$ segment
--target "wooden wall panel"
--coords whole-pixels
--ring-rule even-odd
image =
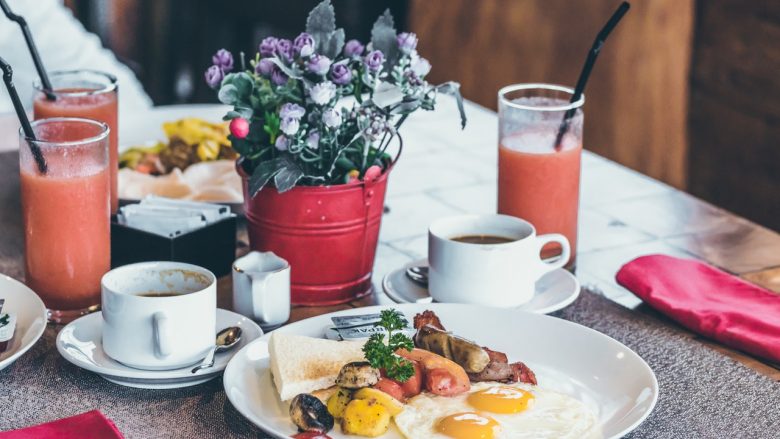
[[[637,0],[604,47],[586,90],[586,114],[585,147],[677,187],[685,187],[687,150],[686,125],[694,0]],[[431,60],[434,67],[430,78],[435,81],[454,79],[461,82],[465,96],[491,108],[496,108],[496,92],[503,85],[521,82],[550,82],[573,85],[595,35],[619,3],[615,0],[410,0],[409,27],[420,36],[420,52]]]
[[[780,43],[780,2],[772,1],[707,0],[699,2],[697,8],[697,23],[691,89],[690,128],[690,165],[689,186],[691,191],[697,195],[780,231],[780,204],[777,199],[780,186]]]

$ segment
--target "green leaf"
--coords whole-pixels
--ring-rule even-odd
[[[281,60],[275,56],[268,59],[272,62],[278,67],[288,76],[294,79],[302,79],[303,75],[301,71],[295,66],[291,67],[285,65]]]
[[[218,92],[218,98],[221,103],[228,105],[233,105],[237,103],[239,99],[238,91],[235,85],[229,83],[224,85],[224,82]]]
[[[345,34],[344,29],[340,28],[331,33],[327,42],[325,42],[321,53],[323,54],[331,59],[336,59],[341,52],[345,43]]]
[[[263,189],[270,179],[276,175],[281,170],[280,165],[280,157],[272,160],[260,162],[255,168],[249,179],[249,189],[252,197],[254,197],[259,191]]]
[[[390,71],[396,63],[399,56],[399,50],[396,38],[396,31],[394,27],[394,20],[388,8],[376,21],[373,26],[371,33],[371,40],[373,49],[382,51],[385,56],[385,62],[384,67],[385,71]]]
[[[287,155],[281,157],[281,165],[274,178],[275,185],[279,193],[285,192],[293,188],[304,175],[303,171],[293,159]]]
[[[437,92],[450,95],[455,97],[457,106],[460,114],[461,122],[461,127],[465,128],[467,122],[467,118],[465,112],[463,98],[460,92],[460,84],[456,82],[451,81],[442,84],[436,87]]]
[[[330,0],[322,0],[309,14],[306,25],[306,32],[312,35],[316,43],[316,52],[324,54],[330,57],[335,58],[326,54],[326,48],[331,39],[331,35],[336,31],[335,11]]]
[[[251,95],[254,87],[254,80],[248,73],[244,72],[240,72],[232,75],[232,83],[236,88],[240,100],[248,100],[250,95]]]

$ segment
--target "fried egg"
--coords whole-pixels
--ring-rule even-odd
[[[569,396],[522,383],[505,384],[491,383],[473,383],[469,392],[451,397],[447,397],[424,393],[409,400],[401,413],[395,416],[395,422],[399,430],[408,439],[452,439],[549,438],[602,438],[595,414],[582,402]]]

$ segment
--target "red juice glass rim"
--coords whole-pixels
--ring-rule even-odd
[[[102,71],[86,69],[72,70],[54,71],[49,73],[49,78],[53,88],[51,91],[56,97],[78,97],[105,94],[115,92],[118,88],[118,81],[116,76]],[[39,78],[33,81],[33,86],[36,91],[43,92],[45,91]],[[74,92],[72,89],[78,89]]]
[[[584,105],[585,101],[585,96],[583,93],[578,100],[574,102],[569,102],[571,97],[574,93],[574,89],[570,87],[560,85],[543,83],[525,83],[521,84],[514,84],[503,87],[498,91],[499,102],[504,105],[513,109],[535,111],[563,112],[574,109],[578,109]],[[556,105],[531,105],[517,102],[514,100],[521,97],[547,97],[565,100],[566,104]],[[516,93],[518,96],[511,96]],[[539,91],[538,94],[532,92]]]
[[[105,123],[90,119],[71,117],[55,117],[36,120],[30,123],[36,136],[35,144],[43,149],[57,147],[76,147],[102,141],[108,138],[110,131],[109,126]],[[61,137],[57,139],[46,138],[52,135],[43,128],[51,124],[66,124],[81,125],[82,128],[87,128],[86,133],[86,137],[82,137],[70,139],[62,139]],[[29,142],[21,127],[19,133],[20,138],[26,139]]]

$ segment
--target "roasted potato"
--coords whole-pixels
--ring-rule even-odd
[[[380,436],[386,432],[390,426],[391,418],[390,414],[384,406],[373,400],[359,399],[353,399],[346,407],[341,423],[342,431],[347,434],[351,434],[370,437],[375,437]]]
[[[333,395],[331,395],[327,402],[327,408],[329,413],[335,418],[341,418],[346,407],[353,397],[353,390],[343,388],[339,388]]]
[[[380,390],[372,388],[363,388],[354,393],[353,398],[365,400],[374,401],[380,404],[386,408],[391,416],[394,416],[400,413],[404,407],[402,403],[392,396]]]

